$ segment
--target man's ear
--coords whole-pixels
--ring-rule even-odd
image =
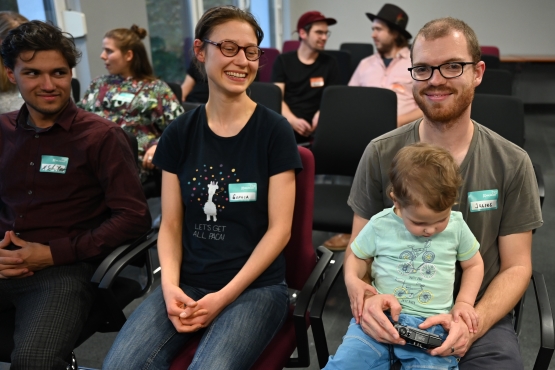
[[[6,67],[4,67],[9,81],[15,85],[17,84],[15,77],[14,71],[10,68]]]
[[[299,37],[302,39],[306,39],[308,35],[307,31],[305,29],[301,29],[297,32],[299,33]]]
[[[199,39],[195,39],[194,41],[193,48],[196,59],[200,62],[203,63],[205,62],[205,51],[203,47],[203,42]]]

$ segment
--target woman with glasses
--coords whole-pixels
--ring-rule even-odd
[[[98,77],[92,81],[84,96],[77,104],[80,108],[97,114],[116,123],[126,131],[137,138],[139,160],[142,164],[141,177],[146,197],[159,196],[160,189],[152,188],[152,184],[158,182],[159,172],[153,171],[154,167],[152,161],[159,137],[172,120],[184,112],[183,108],[168,85],[164,82],[154,77],[153,69],[148,59],[146,50],[142,40],[147,36],[147,31],[134,24],[130,29],[122,28],[114,29],[106,33],[102,42],[103,50],[100,56],[109,74]]]
[[[288,309],[288,295],[285,281],[285,263],[282,251],[290,237],[295,195],[295,171],[301,164],[292,129],[283,117],[252,101],[246,94],[246,90],[255,77],[262,52],[258,46],[263,39],[263,32],[251,14],[231,6],[210,8],[201,18],[195,29],[194,51],[201,68],[206,74],[209,87],[209,98],[207,103],[179,117],[165,131],[159,143],[154,160],[155,165],[163,169],[162,190],[162,220],[158,242],[158,250],[161,267],[161,286],[152,293],[131,316],[117,338],[104,363],[104,369],[139,369],[148,364],[149,368],[164,369],[169,367],[173,359],[194,335],[203,336],[189,369],[249,369],[284,322]]]

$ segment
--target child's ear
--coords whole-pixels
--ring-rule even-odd
[[[395,195],[392,190],[389,194],[389,195],[392,200],[394,204],[395,208],[399,209],[400,207],[395,197]]]

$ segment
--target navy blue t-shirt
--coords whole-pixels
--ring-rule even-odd
[[[302,168],[299,154],[291,127],[284,117],[258,104],[246,126],[234,137],[221,137],[212,132],[207,123],[205,106],[203,105],[180,116],[167,127],[160,140],[154,158],[154,164],[166,171],[177,174],[181,187],[181,193],[184,209],[183,232],[183,258],[180,281],[185,284],[201,288],[218,290],[225,286],[242,268],[268,228],[268,189],[270,177],[288,170]],[[282,253],[249,287],[260,287],[281,283],[285,276],[285,261]]]

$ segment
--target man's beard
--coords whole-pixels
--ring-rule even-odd
[[[418,92],[413,93],[416,103],[423,112],[426,119],[433,124],[440,124],[443,126],[447,126],[463,115],[464,111],[471,105],[474,97],[474,89],[471,85],[463,88],[458,95],[454,96],[454,102],[450,103],[446,106],[444,102],[440,102],[436,103],[427,101],[424,95],[427,93],[456,93],[457,91],[453,89],[438,87],[440,88],[429,87]]]
[[[377,48],[378,53],[382,56],[390,52],[393,48],[395,44],[396,43],[392,42],[388,44],[381,43],[381,46]]]

